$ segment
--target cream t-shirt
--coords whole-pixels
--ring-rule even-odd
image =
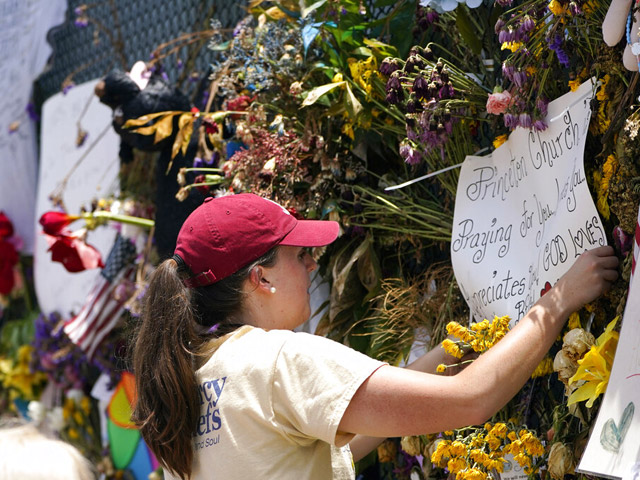
[[[338,433],[338,425],[352,397],[363,381],[384,364],[341,344],[319,336],[282,330],[267,331],[250,327],[242,327],[223,342],[204,366],[197,371],[201,408],[199,422],[193,437],[195,454],[192,480],[216,479],[235,480],[248,479],[307,480],[351,479],[355,477],[352,458],[347,444],[353,436]],[[166,479],[175,478],[165,471]]]

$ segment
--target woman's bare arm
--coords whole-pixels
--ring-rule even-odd
[[[386,437],[432,433],[483,422],[506,404],[520,389],[558,336],[569,314],[603,293],[617,277],[617,260],[611,247],[601,247],[584,253],[558,282],[555,287],[540,299],[534,306],[503,339],[459,374],[448,377],[388,366],[381,367],[364,382],[353,397],[340,423],[340,430],[375,437]]]

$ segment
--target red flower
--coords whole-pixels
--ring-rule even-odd
[[[216,122],[209,118],[204,118],[203,123],[205,128],[205,132],[208,134],[214,134],[218,133],[219,129],[218,125]]]
[[[14,266],[19,262],[19,256],[14,246],[9,242],[4,240],[0,240],[0,294],[4,295],[8,295],[14,287],[15,276],[14,275]]]
[[[541,290],[540,295],[541,296],[542,296],[551,290],[552,286],[549,281],[545,282],[544,288]]]
[[[50,211],[43,214],[40,218],[39,222],[43,227],[43,229],[46,234],[55,236],[61,234],[66,226],[79,218],[78,216],[72,216],[62,212]]]
[[[233,111],[245,111],[249,106],[254,99],[246,95],[240,95],[234,99],[227,101],[227,109]]]
[[[4,213],[4,212],[0,211],[0,239],[4,239],[13,235],[14,231],[12,223]]]
[[[209,187],[205,185],[201,185],[195,188],[200,192],[205,195],[209,195]],[[194,180],[194,183],[198,184],[199,183],[205,183],[206,181],[206,176],[203,174],[199,174],[201,175],[196,176]]]
[[[63,234],[59,234],[54,236],[49,235],[45,235],[46,239],[49,245],[48,251],[52,252],[52,261],[59,262],[70,272],[79,272],[88,269],[104,267],[99,251],[79,238],[72,236]]]

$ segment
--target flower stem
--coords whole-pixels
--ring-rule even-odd
[[[107,211],[96,211],[82,214],[85,220],[97,219],[106,221],[108,220],[137,226],[145,228],[152,228],[155,223],[153,220],[125,215],[117,214]]]

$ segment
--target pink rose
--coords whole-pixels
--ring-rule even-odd
[[[487,101],[486,108],[488,113],[498,115],[504,113],[507,107],[511,104],[512,98],[509,92],[505,90],[505,91],[490,94]]]

